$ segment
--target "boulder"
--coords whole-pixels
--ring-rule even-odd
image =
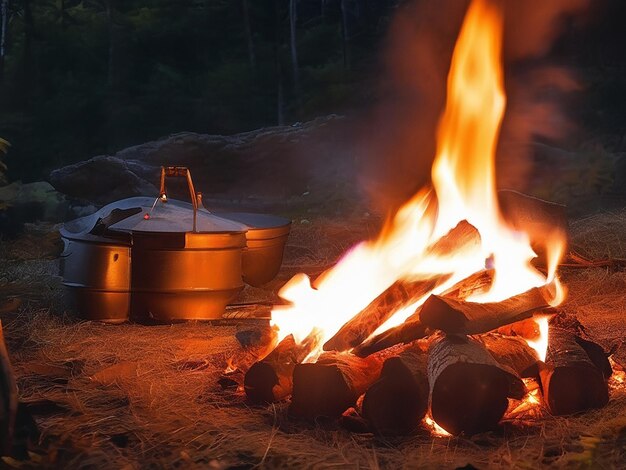
[[[347,138],[348,126],[346,118],[331,115],[303,123],[265,128],[229,136],[211,135],[186,132],[171,135],[165,138],[124,149],[112,156],[100,156],[53,171],[50,176],[50,181],[56,189],[70,196],[102,204],[126,197],[156,194],[160,165],[188,166],[191,170],[196,189],[205,193],[205,200],[234,200],[285,201],[294,197],[314,199],[332,204],[337,193],[354,195],[354,154]],[[183,185],[172,182],[170,193],[182,199],[189,198]]]
[[[87,160],[52,171],[49,178],[51,183],[57,190],[70,197],[89,201],[99,204],[105,204],[122,198],[143,195],[153,194],[157,193],[157,188],[145,179],[150,174],[153,182],[158,174],[157,169],[144,165],[139,162],[127,162],[119,158],[110,156],[98,156]]]

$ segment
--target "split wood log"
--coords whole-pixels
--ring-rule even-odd
[[[412,282],[398,281],[385,291],[363,310],[343,325],[337,333],[323,345],[323,350],[328,351],[344,351],[354,348],[364,341],[382,324],[391,317],[391,315],[402,307],[416,302],[421,298],[427,295],[445,276],[441,276],[433,280]]]
[[[253,364],[269,354],[277,346],[277,331],[273,328],[262,329],[260,336],[250,341],[242,341],[242,334],[237,337],[244,348],[228,359],[226,369],[220,376],[217,382],[224,389],[236,389],[243,384],[245,374]],[[206,359],[202,361],[184,361],[178,366],[184,369],[191,369],[204,368],[208,363]]]
[[[449,274],[442,274],[428,280],[408,281],[397,281],[375,299],[364,309],[343,325],[336,334],[325,343],[323,347],[324,351],[345,351],[356,347],[368,338],[375,330],[392,316],[399,309],[416,302],[427,294],[439,284],[449,278]],[[481,240],[478,230],[466,221],[463,220],[426,250],[425,257],[434,256],[444,256],[450,253],[477,249],[480,245]]]
[[[486,303],[467,302],[435,295],[431,295],[425,302],[419,312],[420,321],[427,327],[434,329],[439,329],[450,334],[478,334],[488,332],[507,324],[530,318],[536,311],[549,306],[549,300],[554,297],[553,286],[547,285],[531,289],[521,294],[509,298],[500,302]]]
[[[384,350],[398,344],[407,344],[425,337],[429,334],[430,330],[426,327],[417,319],[413,318],[412,320],[408,320],[401,324],[375,336],[367,340],[352,350],[353,354],[362,357],[366,357],[377,352]]]
[[[495,274],[495,269],[484,269],[474,273],[453,285],[444,292],[441,296],[458,300],[464,300],[474,295],[475,295],[487,292],[492,285]]]
[[[353,353],[360,357],[366,357],[371,354],[388,348],[400,343],[407,344],[427,336],[431,330],[420,321],[420,315],[421,307],[419,307],[416,312],[407,318],[404,323],[389,329],[373,337],[368,339],[353,349]],[[455,299],[463,299],[477,293],[486,291],[493,282],[494,271],[490,268],[473,274],[467,278],[455,284],[444,293],[445,296]]]
[[[575,413],[593,408],[600,408],[608,404],[608,386],[602,370],[598,369],[573,334],[558,328],[551,328],[549,332],[549,341],[545,364],[540,368],[540,375],[544,401],[550,412],[554,415],[565,415]]]
[[[364,359],[345,352],[326,352],[321,355],[316,363],[297,364],[293,374],[293,388],[292,399],[289,409],[289,414],[296,417],[311,419],[321,416],[336,418],[349,408],[355,406],[357,400],[379,377],[384,358],[375,355]]]
[[[536,351],[523,339],[518,337],[497,335],[498,334],[486,334],[477,338],[487,349],[497,362],[513,370],[522,378],[534,378],[538,377],[539,371],[539,358]]]
[[[293,386],[293,376],[294,368],[306,358],[318,344],[317,336],[313,335],[309,336],[301,343],[297,343],[292,335],[288,335],[280,342],[278,346],[263,359],[253,364],[244,376],[244,390],[249,401],[256,404],[271,403],[279,401],[286,398],[291,394]]]
[[[397,356],[386,359],[383,365],[380,377],[366,392],[363,400],[362,413],[373,431],[381,435],[405,435],[410,433],[418,427],[427,410],[429,392],[427,374],[427,354],[416,345],[411,345]]]
[[[432,418],[437,424],[453,435],[464,433],[469,435],[493,429],[497,426],[508,406],[508,397],[521,399],[525,392],[525,386],[515,372],[496,362],[481,343],[468,337],[444,336],[433,343],[429,351],[428,372]]]

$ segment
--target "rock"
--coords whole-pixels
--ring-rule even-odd
[[[334,206],[337,200],[344,200],[346,194],[355,195],[353,157],[350,145],[347,141],[348,128],[347,119],[333,115],[308,122],[291,125],[265,128],[229,136],[209,135],[186,132],[121,150],[113,156],[101,156],[53,171],[50,176],[50,181],[56,189],[70,196],[101,204],[136,195],[156,195],[160,165],[188,166],[191,170],[196,189],[205,193],[205,202],[211,206],[213,200],[228,201],[253,206],[255,201],[284,203],[292,199],[302,203],[302,194],[308,192],[306,204],[324,202]],[[189,196],[183,183],[168,182],[168,192],[174,197],[187,200]]]
[[[50,175],[50,182],[57,190],[71,197],[87,200],[102,205],[123,198],[142,195],[156,194],[158,190],[154,185],[147,181],[144,177],[151,175],[150,181],[158,181],[158,168],[144,165],[140,162],[127,162],[117,157],[105,156],[98,156],[89,160],[64,167],[53,171]]]

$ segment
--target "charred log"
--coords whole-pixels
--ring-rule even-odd
[[[383,350],[398,344],[407,344],[416,340],[423,338],[429,334],[430,330],[420,320],[420,307],[417,311],[406,319],[404,323],[381,333],[365,341],[354,349],[353,353],[361,357],[365,357],[376,352]],[[463,299],[472,295],[487,291],[491,285],[493,280],[493,270],[483,270],[472,275],[454,285],[444,293],[445,296],[455,299]]]
[[[508,406],[508,397],[520,399],[524,396],[525,386],[515,372],[497,363],[481,343],[470,338],[465,337],[445,336],[434,342],[429,352],[428,370],[431,398],[431,414],[436,423],[452,434],[457,435],[462,433],[473,434],[493,429],[497,426]]]
[[[420,320],[425,326],[435,329],[439,329],[450,334],[478,334],[488,332],[507,324],[530,318],[534,312],[549,306],[548,301],[554,296],[550,285],[540,287],[531,289],[521,294],[509,298],[500,302],[488,303],[482,303],[468,302],[435,295],[431,295],[422,306],[419,314]]]
[[[316,337],[311,336],[301,343],[296,343],[292,335],[287,335],[274,350],[263,359],[253,364],[246,373],[244,379],[244,387],[246,395],[251,402],[256,404],[276,402],[288,397],[292,393],[294,368],[308,356],[317,345]]]
[[[440,275],[432,279],[411,282],[405,281],[398,281],[375,299],[363,310],[349,321],[330,339],[323,346],[324,351],[344,351],[356,347],[368,338],[376,329],[393,315],[399,308],[415,303],[439,284],[447,279],[450,275]],[[425,256],[441,256],[448,253],[476,249],[480,244],[480,235],[476,228],[466,221],[461,222],[426,250]]]
[[[369,339],[352,350],[353,354],[362,357],[366,357],[372,354],[402,343],[407,344],[416,340],[426,337],[430,330],[423,325],[418,319],[414,318],[406,321],[402,324],[392,328]]]
[[[608,401],[608,387],[603,371],[594,365],[586,351],[579,343],[574,335],[564,330],[556,328],[551,328],[549,334],[549,341],[545,364],[540,371],[541,382],[544,400],[550,412],[555,415],[566,415],[594,408],[600,408],[606,405]]]
[[[370,427],[375,432],[382,435],[403,435],[408,434],[416,429],[427,411],[429,392],[427,374],[427,356],[418,346],[412,345],[397,356],[389,358],[384,362],[380,377],[366,392],[363,401],[362,412]]]
[[[481,335],[478,339],[498,363],[507,367],[515,371],[522,378],[537,377],[539,372],[539,358],[535,350],[529,346],[527,342],[523,339],[518,337],[510,337],[493,334]]]
[[[399,308],[415,302],[429,293],[437,284],[438,280],[409,282],[399,281],[395,283],[378,297],[363,310],[342,326],[340,330],[323,345],[324,351],[343,351],[351,349],[359,345],[364,341]]]
[[[379,377],[382,365],[382,357],[373,356],[363,359],[348,353],[327,352],[321,355],[316,363],[310,363],[300,364],[295,367],[293,375],[293,391],[289,414],[300,418],[311,419],[321,416],[336,418],[349,408],[355,406],[357,400],[370,386]]]

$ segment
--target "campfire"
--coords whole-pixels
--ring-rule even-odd
[[[376,239],[355,245],[336,265],[312,281],[306,274],[297,274],[278,293],[286,303],[273,307],[271,320],[276,348],[249,368],[243,381],[248,399],[256,404],[290,399],[289,414],[299,418],[338,417],[355,408],[369,430],[385,434],[408,434],[423,423],[436,434],[472,434],[495,428],[508,413],[544,405],[553,415],[568,414],[605,405],[608,400],[607,382],[613,371],[601,347],[549,324],[551,316],[566,297],[566,290],[559,280],[557,269],[567,243],[567,225],[563,207],[510,191],[496,191],[495,150],[506,105],[501,58],[503,18],[499,7],[485,0],[473,0],[467,12],[452,56],[447,85],[447,101],[438,126],[436,155],[432,169],[432,185],[420,190],[389,219]]]

